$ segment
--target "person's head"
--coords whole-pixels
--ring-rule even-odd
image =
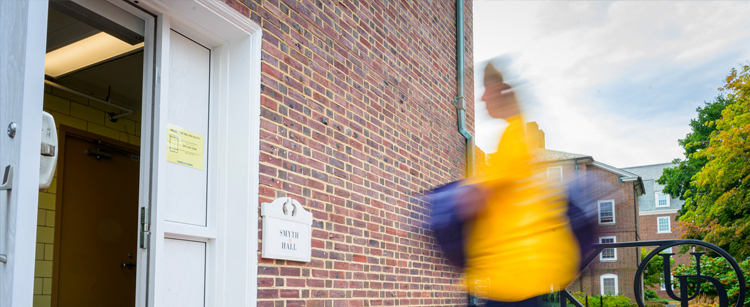
[[[490,116],[494,118],[506,119],[513,116],[520,114],[520,109],[515,95],[511,89],[511,86],[505,83],[504,82],[502,74],[496,69],[492,63],[488,63],[485,69],[484,80],[485,91],[481,99],[486,102],[486,108]]]

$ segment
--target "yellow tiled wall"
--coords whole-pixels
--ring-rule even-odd
[[[136,145],[140,145],[140,112],[120,119],[113,123],[107,119],[107,112],[119,113],[120,111],[99,103],[58,89],[45,86],[44,101],[44,111],[52,114],[59,130],[60,125],[64,125]],[[40,191],[39,195],[35,265],[34,294],[34,307],[46,307],[51,306],[52,274],[53,246],[55,226],[55,209],[57,178],[57,172],[49,189]]]

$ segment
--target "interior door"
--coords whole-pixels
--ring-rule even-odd
[[[42,105],[45,43],[47,18],[47,1],[17,0],[19,1],[0,1],[0,66],[0,148],[0,306],[32,306],[35,249],[36,227],[39,178]]]
[[[148,251],[149,263],[147,272],[149,280],[147,300],[149,306],[205,306],[210,294],[209,282],[213,273],[211,251],[216,234],[214,222],[214,202],[210,201],[209,178],[212,168],[209,157],[212,141],[211,117],[213,105],[211,99],[212,49],[201,43],[202,38],[170,25],[169,17],[159,16],[156,50],[158,71],[154,115],[151,132],[154,143],[152,152],[153,170],[149,233]]]
[[[64,143],[62,163],[59,174],[62,178],[58,186],[61,191],[61,201],[58,205],[57,238],[55,243],[56,253],[54,262],[56,275],[53,282],[53,306],[114,306],[131,307],[135,305],[136,267],[137,263],[138,199],[139,164],[138,151],[110,145],[98,146],[87,140],[67,134]],[[99,155],[91,149],[102,150],[107,155]]]

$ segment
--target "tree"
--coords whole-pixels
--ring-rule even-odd
[[[679,198],[685,200],[684,195],[691,187],[690,183],[693,176],[700,171],[707,162],[707,158],[697,157],[693,154],[707,148],[709,139],[711,133],[716,130],[715,126],[708,124],[721,118],[721,113],[727,105],[733,104],[735,101],[726,99],[723,95],[718,95],[713,102],[705,102],[705,106],[696,108],[699,118],[691,120],[690,125],[692,132],[688,133],[684,139],[677,140],[684,150],[685,160],[677,159],[673,161],[677,166],[664,169],[661,177],[656,182],[664,186],[664,193],[668,194],[674,198]]]
[[[663,274],[663,258],[657,255],[650,260],[645,269],[643,275],[643,281],[644,285],[656,288],[661,285]],[[647,255],[653,250],[651,249],[641,248],[641,260],[644,260]],[[673,267],[675,263],[674,257],[670,257],[670,267]]]
[[[727,83],[722,89],[726,94],[727,99],[736,102],[727,105],[721,113],[722,117],[714,121],[709,121],[705,124],[716,129],[710,133],[708,146],[691,154],[695,159],[705,159],[707,163],[690,179],[691,188],[684,193],[686,202],[679,218],[679,224],[684,232],[682,237],[701,239],[718,245],[737,258],[743,259],[750,256],[750,183],[750,127],[750,65],[746,65],[739,71],[734,68],[726,79]]]

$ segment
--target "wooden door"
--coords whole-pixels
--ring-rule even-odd
[[[113,140],[107,141],[100,137],[84,138],[64,132],[65,136],[61,154],[59,189],[57,207],[53,286],[53,306],[65,307],[72,306],[135,306],[138,225],[139,152],[129,145],[116,146],[119,142]],[[97,144],[93,138],[101,139],[104,144]]]

